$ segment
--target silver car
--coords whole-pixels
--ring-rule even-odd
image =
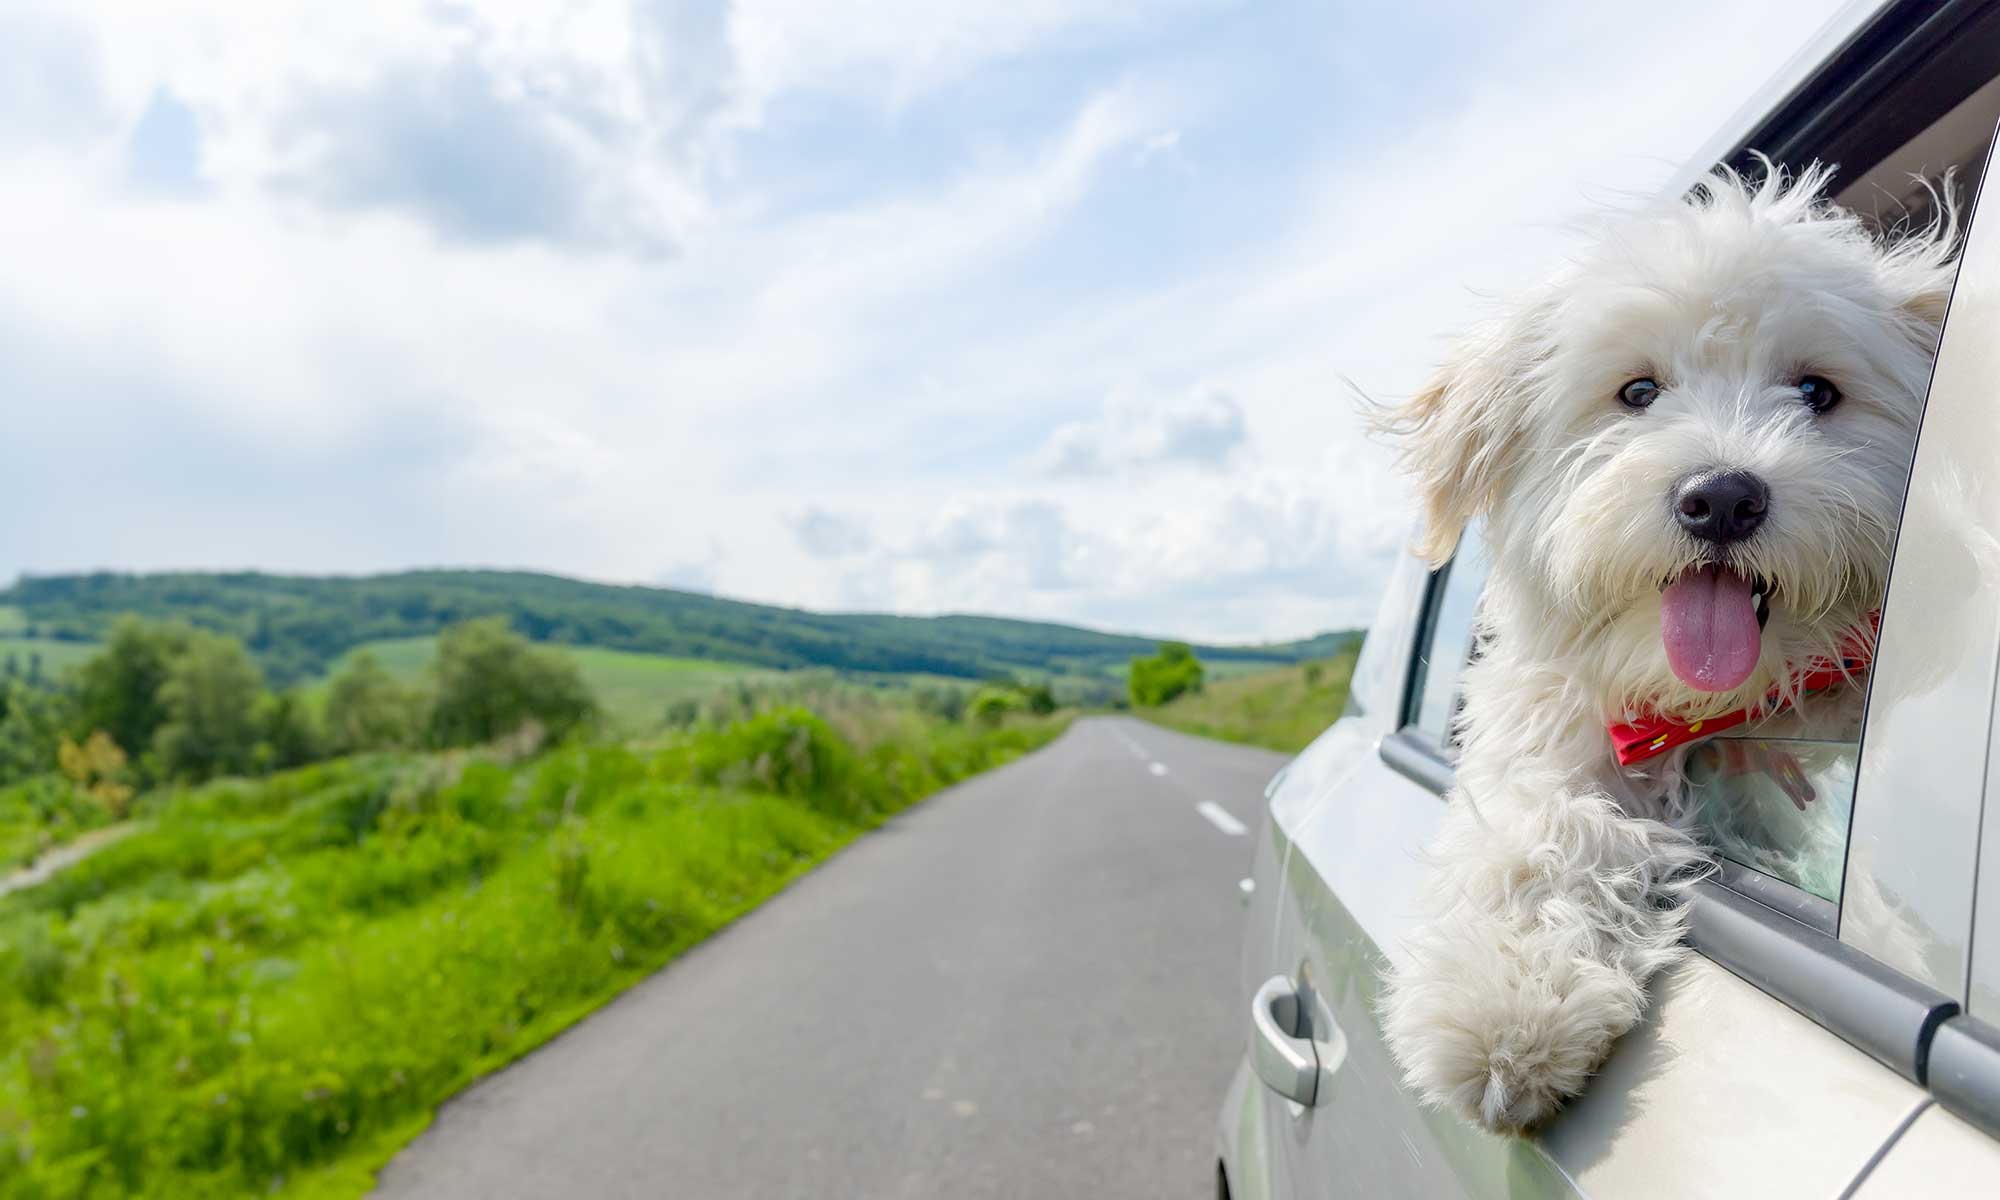
[[[1416,921],[1423,847],[1439,824],[1454,757],[1447,733],[1485,571],[1474,535],[1442,570],[1403,560],[1368,637],[1346,714],[1272,781],[1250,881],[1240,1000],[1246,1048],[1219,1117],[1218,1191],[1241,1200],[1307,1196],[1888,1197],[2000,1195],[2000,749],[2000,200],[1976,205],[1924,415],[1859,743],[1716,739],[1696,750],[1691,767],[1722,867],[1693,900],[1688,962],[1656,984],[1651,1008],[1581,1096],[1531,1138],[1496,1137],[1424,1108],[1401,1085],[1374,1012],[1385,956]],[[1844,12],[1687,174],[1684,186],[1718,159],[1749,167],[1752,148],[1785,163],[1838,162],[1838,201],[1887,221],[1925,212],[1924,180],[1953,169],[1965,188],[1978,186],[2000,111],[2000,3],[1859,4]]]

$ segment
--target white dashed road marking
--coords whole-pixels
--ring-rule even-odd
[[[1203,801],[1196,805],[1196,811],[1225,834],[1231,836],[1241,836],[1247,832],[1247,827],[1220,805],[1212,801]]]
[[[1165,776],[1168,772],[1168,768],[1162,763],[1155,761],[1150,763],[1149,768],[1150,772],[1155,776]]]

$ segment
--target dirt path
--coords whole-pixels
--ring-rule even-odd
[[[89,831],[43,854],[32,863],[16,870],[0,879],[0,896],[45,882],[59,872],[133,833],[141,827],[139,822],[129,821]]]

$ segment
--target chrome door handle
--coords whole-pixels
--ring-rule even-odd
[[[1260,1080],[1268,1087],[1298,1104],[1311,1106],[1319,1099],[1342,1055],[1324,1066],[1301,1009],[1301,998],[1294,984],[1285,974],[1271,977],[1258,989],[1253,1000],[1251,1050],[1253,1065]]]

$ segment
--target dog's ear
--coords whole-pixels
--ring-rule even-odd
[[[1416,486],[1424,508],[1424,526],[1415,549],[1434,566],[1451,557],[1466,524],[1489,509],[1506,484],[1526,438],[1536,368],[1548,358],[1548,301],[1519,304],[1510,314],[1461,338],[1428,384],[1404,404],[1376,413],[1373,423],[1401,443],[1402,462]]]
[[[1936,335],[1944,322],[1957,272],[1957,257],[1962,245],[1963,230],[1956,181],[1949,172],[1939,182],[1922,181],[1929,198],[1931,217],[1920,225],[1895,230],[1886,238],[1878,262],[1878,278],[1910,323],[1909,331],[1925,351],[1935,350]]]

